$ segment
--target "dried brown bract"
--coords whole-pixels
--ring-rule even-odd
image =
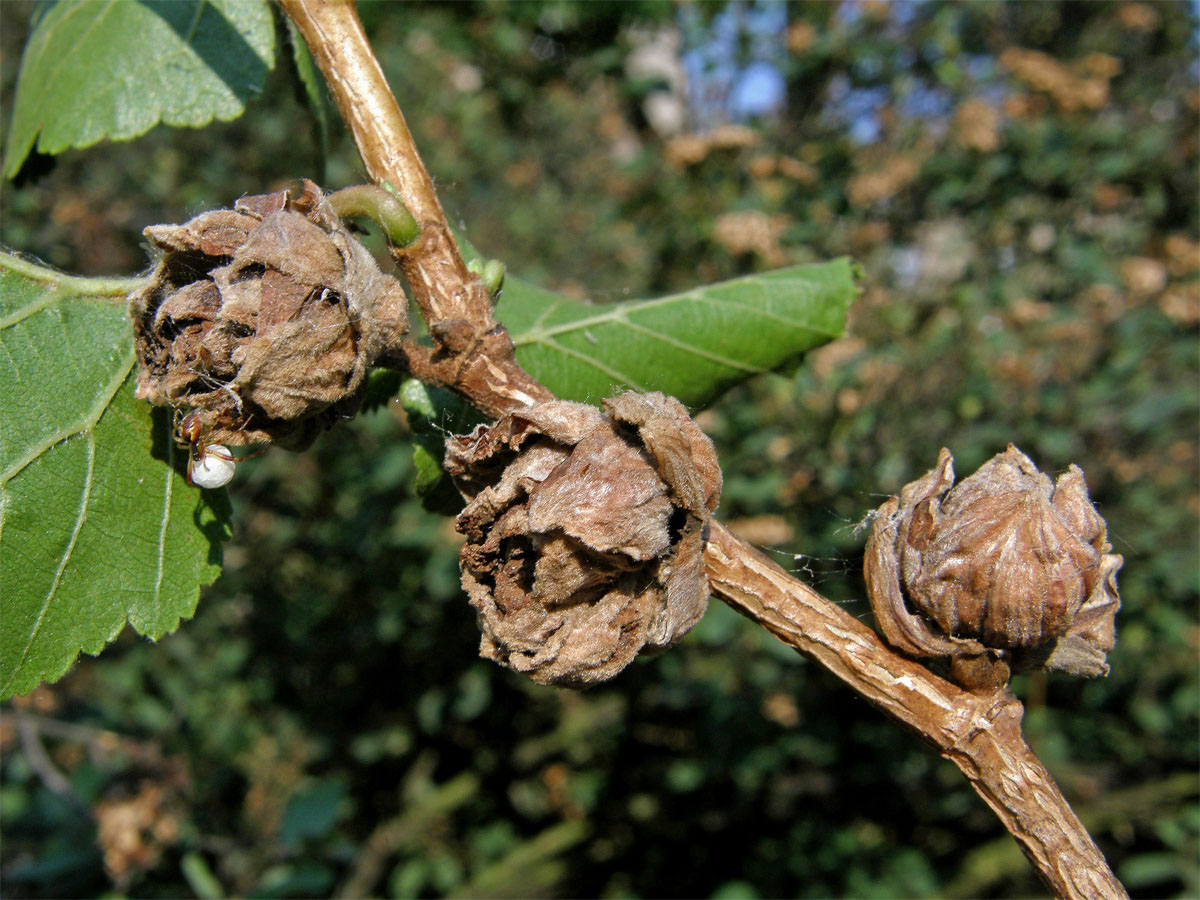
[[[481,654],[539,681],[581,688],[616,676],[643,648],[660,649],[672,645],[698,621],[706,608],[709,591],[702,563],[705,526],[720,497],[721,475],[713,447],[676,399],[658,393],[640,394],[629,392],[604,401],[605,412],[584,404],[551,400],[522,410],[447,443],[446,465],[468,502],[456,525],[468,537],[460,558],[464,587],[477,610],[482,633]]]
[[[407,300],[399,281],[381,272],[371,254],[348,232],[314,183],[303,181],[301,189],[241,198],[232,209],[204,213],[181,225],[149,226],[144,232],[164,254],[149,284],[129,297],[140,368],[135,395],[158,404],[168,404],[197,413],[209,441],[229,445],[275,441],[296,449],[305,445],[331,421],[354,411],[366,371],[385,348],[396,343],[407,331]]]
[[[913,657],[950,657],[953,676],[967,687],[997,687],[1008,679],[1008,667],[1055,669],[1082,676],[1107,675],[1106,655],[1115,642],[1114,620],[1119,604],[1115,576],[1123,558],[1110,552],[1105,523],[1089,500],[1082,472],[1074,465],[1053,484],[1025,455],[1011,445],[955,488],[951,454],[943,449],[935,468],[877,510],[867,547],[865,572],[870,600],[883,635],[895,648]]]

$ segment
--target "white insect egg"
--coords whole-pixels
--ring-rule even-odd
[[[236,462],[226,446],[215,444],[205,446],[203,451],[194,456],[189,467],[189,481],[200,488],[213,489],[221,487],[230,482],[234,474]]]

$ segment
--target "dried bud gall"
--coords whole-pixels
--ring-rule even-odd
[[[606,412],[576,402],[550,401],[529,407],[447,442],[446,467],[469,502],[456,523],[467,539],[460,558],[464,587],[477,611],[482,634],[481,654],[541,682],[582,688],[614,677],[642,650],[669,647],[693,626],[705,611],[709,592],[702,561],[705,526],[720,497],[721,477],[713,447],[676,399],[660,394],[624,393],[603,402]]]
[[[276,441],[293,448],[303,447],[334,419],[353,411],[367,371],[384,349],[397,343],[407,330],[407,300],[398,281],[380,271],[372,255],[349,233],[315,184],[304,180],[299,190],[243,197],[232,210],[208,211],[181,225],[149,226],[144,233],[164,253],[149,284],[129,297],[139,363],[136,396],[196,413],[208,441],[231,445]]]
[[[1041,667],[1087,676],[1108,674],[1105,657],[1115,641],[1114,618],[1119,605],[1115,575],[1122,562],[1106,541],[1106,525],[1089,500],[1082,472],[1074,465],[1053,484],[1025,455],[1011,445],[955,487],[951,455],[943,448],[936,467],[877,510],[867,547],[865,572],[870,600],[884,637],[900,651],[915,657],[949,657],[957,660],[956,670],[975,687],[987,681],[983,657],[1018,668]]]

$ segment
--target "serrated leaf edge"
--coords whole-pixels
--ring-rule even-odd
[[[5,696],[24,666],[63,573],[68,563],[79,533],[85,522],[92,489],[95,455],[95,440],[91,431],[111,405],[112,401],[131,373],[135,362],[135,354],[131,344],[116,378],[112,379],[82,422],[68,430],[59,432],[40,444],[36,451],[28,455],[0,476],[0,495],[7,494],[7,483],[33,461],[54,446],[79,434],[84,434],[88,453],[88,466],[79,509],[70,540],[61,558],[50,588],[10,680],[0,687],[0,696]],[[8,502],[6,497],[0,496],[0,540],[2,540]]]
[[[156,118],[147,125],[130,132],[110,128],[97,137],[52,144],[47,140],[45,127],[40,123],[21,147],[7,147],[0,175],[10,178],[16,174],[34,149],[48,155],[57,155],[68,149],[85,149],[106,140],[129,141],[147,133],[161,123],[173,127],[198,127],[211,121],[232,121],[245,113],[246,103],[241,101],[239,108],[226,115],[215,113],[202,123],[196,123],[179,116],[173,116],[160,109]],[[193,22],[185,39],[182,35],[177,55],[191,48],[197,25],[207,6],[212,6],[219,16],[222,12],[209,0],[197,4]],[[24,69],[24,55],[35,49],[40,53],[48,38],[39,20],[35,26],[23,56],[18,78],[18,89]],[[268,58],[262,60],[266,71],[272,71],[276,62],[276,50],[273,32]],[[95,15],[92,28],[113,6],[133,0],[109,0],[105,8]],[[79,1],[73,9],[66,9],[59,23],[78,11],[97,5]],[[88,31],[84,31],[68,53],[76,53],[81,45],[85,44]],[[56,84],[63,67],[57,67],[49,84]],[[254,93],[261,94],[265,83],[249,86]]]
[[[131,374],[136,360],[134,349],[130,341],[126,352],[110,380],[86,414],[70,426],[50,435],[0,474],[0,540],[2,540],[9,502],[8,483],[36,459],[60,443],[81,434],[87,435],[88,469],[75,524],[66,550],[59,562],[52,584],[24,648],[10,678],[0,689],[0,696],[7,696],[15,682],[19,680],[57,587],[85,522],[93,484],[95,445],[91,430],[110,407],[115,397]],[[0,267],[45,287],[44,292],[0,320],[0,329],[11,327],[68,296],[82,300],[93,297],[109,300],[123,296],[144,282],[144,278],[108,278],[100,279],[66,275],[7,251],[0,251]],[[77,653],[71,655],[63,671],[75,660]],[[103,643],[111,641],[114,635],[109,635]]]
[[[53,682],[62,676],[77,660],[81,653],[94,654],[113,641],[127,625],[143,636],[156,640],[173,629],[186,615],[174,615],[169,626],[162,623],[162,588],[166,573],[165,558],[174,487],[176,446],[171,441],[167,449],[162,509],[156,554],[156,568],[153,598],[156,613],[148,620],[136,621],[126,609],[110,632],[91,644],[82,642],[77,650],[68,653],[68,657],[61,667],[36,678],[34,683]],[[95,440],[90,430],[111,406],[112,400],[121,389],[130,375],[134,359],[131,352],[120,379],[115,379],[104,399],[97,403],[100,413],[89,417],[88,423],[76,430],[75,434],[86,433],[88,456],[88,468],[74,528],[33,628],[8,681],[0,686],[0,699],[12,696],[14,683],[18,683],[64,571],[69,562],[76,541],[86,522],[94,478]],[[3,531],[5,502],[3,497],[6,480],[0,486],[0,536]],[[204,584],[211,583],[211,579],[196,583],[197,593]]]

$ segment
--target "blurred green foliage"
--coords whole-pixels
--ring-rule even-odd
[[[1028,707],[1027,734],[1135,897],[1200,894],[1196,651],[1198,646],[1198,109],[1195,6],[1181,3],[792,3],[784,29],[765,38],[753,23],[768,4],[485,3],[362,6],[362,15],[446,204],[481,249],[518,275],[599,300],[679,289],[772,266],[852,254],[866,267],[866,287],[847,338],[819,351],[795,376],[763,378],[730,394],[700,418],[718,444],[727,482],[719,515],[863,617],[858,521],[888,493],[927,470],[945,444],[964,475],[1012,440],[1050,473],[1080,463],[1125,564],[1112,675],[1096,682],[1027,675],[1015,684]],[[126,634],[103,655],[3,710],[0,869],[8,896],[937,896],[1027,897],[1041,888],[1010,839],[954,768],[757,628],[717,604],[682,645],[583,695],[534,686],[477,659],[474,618],[458,588],[453,528],[415,500],[409,428],[394,403],[326,437],[304,455],[271,454],[245,467],[233,491],[238,523],[226,570],[193,621],[155,647]],[[74,272],[127,274],[145,266],[139,230],[320,169],[319,142],[284,54],[262,98],[239,121],[32,160],[19,182],[2,186],[2,241]],[[767,54],[786,82],[785,105],[735,127],[690,131],[732,119],[732,78]],[[709,50],[733,27],[732,62],[691,78],[704,102],[671,92],[681,52]],[[30,5],[0,3],[3,93],[7,108]],[[324,183],[336,187],[362,180],[362,165],[335,128]],[[659,112],[673,101],[685,127],[677,134]]]

